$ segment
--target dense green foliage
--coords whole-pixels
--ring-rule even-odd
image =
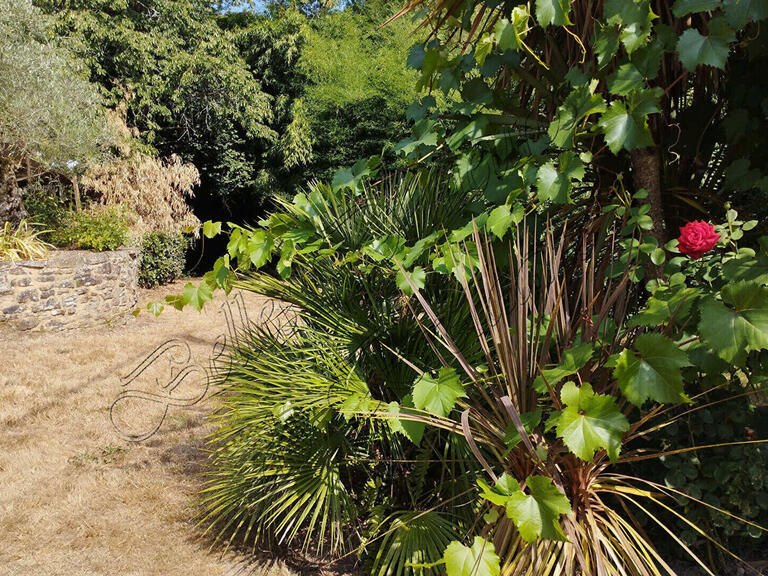
[[[752,197],[764,184],[757,159],[763,148],[744,137],[766,123],[761,81],[745,82],[737,71],[763,62],[765,39],[757,24],[768,15],[760,3],[746,2],[561,1],[456,3],[440,0],[410,4],[433,35],[409,54],[408,63],[420,71],[419,86],[444,92],[444,108],[429,94],[408,109],[414,131],[395,147],[413,166],[416,189],[438,188],[408,206],[419,215],[458,198],[453,225],[398,227],[398,202],[415,198],[383,177],[376,157],[336,173],[328,186],[314,186],[252,229],[234,227],[225,255],[199,288],[192,287],[176,304],[202,305],[213,289],[237,286],[290,301],[299,317],[286,332],[259,330],[234,349],[223,376],[224,398],[211,483],[208,490],[209,520],[224,533],[286,542],[301,534],[305,545],[326,543],[338,551],[355,539],[373,574],[404,574],[442,565],[449,576],[516,574],[675,574],[653,546],[640,519],[677,543],[704,571],[708,568],[677,535],[718,548],[718,526],[728,534],[737,523],[755,537],[767,532],[759,504],[742,512],[725,508],[761,492],[760,438],[722,438],[729,447],[752,451],[743,482],[700,481],[701,500],[685,479],[638,474],[640,462],[664,460],[689,481],[699,477],[674,461],[696,455],[706,468],[708,430],[696,428],[694,419],[735,396],[752,400],[762,387],[768,338],[768,282]],[[336,439],[321,452],[340,456],[333,469],[295,469],[277,448],[264,463],[251,448],[281,436]],[[399,521],[423,516],[447,519],[457,539],[440,551],[440,538],[415,544]],[[674,227],[694,218],[718,221],[697,253],[672,239]],[[711,468],[723,479],[731,466],[716,452]],[[425,183],[424,166],[446,169],[448,176]],[[273,261],[281,279],[253,271]],[[664,433],[686,424],[693,427],[685,438]],[[302,480],[323,477],[322,486]]]
[[[264,163],[263,153],[275,143],[277,135],[270,123],[273,115],[269,96],[262,91],[258,80],[249,70],[236,47],[217,25],[215,12],[208,2],[193,0],[156,0],[144,3],[92,0],[62,6],[58,1],[39,0],[38,4],[58,16],[58,31],[73,39],[73,45],[90,70],[92,80],[100,84],[112,106],[125,105],[129,127],[135,128],[146,143],[164,156],[176,153],[197,166],[208,190],[226,198],[234,194],[252,192]]]
[[[139,283],[142,287],[149,288],[170,283],[178,279],[184,271],[187,245],[187,241],[183,235],[178,233],[150,232],[142,238],[139,268]]]
[[[99,251],[114,250],[124,245],[128,237],[128,224],[125,215],[116,207],[105,207],[93,205],[83,211],[68,211],[61,216],[60,226],[50,234],[50,239],[53,244],[60,247]]]
[[[411,73],[403,62],[412,40],[407,37],[407,26],[399,25],[396,37],[376,31],[382,11],[394,11],[385,4],[371,9],[354,7],[342,12],[324,12],[311,18],[292,8],[274,6],[269,14],[259,15],[252,12],[219,13],[214,2],[203,0],[156,0],[139,4],[122,1],[89,0],[64,6],[52,0],[35,1],[58,18],[57,32],[67,35],[112,105],[125,110],[127,122],[148,148],[164,156],[176,154],[200,169],[201,187],[194,204],[200,216],[237,216],[240,221],[257,218],[264,200],[273,193],[294,193],[296,187],[313,178],[324,177],[341,166],[390,147],[405,133],[405,107],[414,93]],[[383,105],[389,123],[372,129],[381,116]],[[338,57],[327,58],[329,49]]]

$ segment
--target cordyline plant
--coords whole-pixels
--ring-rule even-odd
[[[489,575],[654,575],[675,573],[654,548],[637,516],[654,521],[709,574],[713,574],[665,523],[665,513],[680,518],[705,539],[722,548],[710,535],[675,511],[674,498],[683,496],[735,519],[739,517],[670,487],[626,474],[622,464],[712,447],[701,446],[649,454],[641,442],[645,437],[710,404],[699,399],[728,383],[729,374],[744,371],[759,378],[756,353],[768,348],[768,294],[764,271],[750,250],[739,251],[731,239],[742,234],[735,212],[718,236],[712,226],[700,223],[704,233],[683,233],[681,240],[698,258],[722,236],[733,250],[700,263],[676,258],[641,309],[626,266],[622,275],[610,279],[616,238],[601,242],[592,231],[555,234],[549,225],[541,238],[522,224],[504,256],[476,229],[470,244],[476,248],[477,266],[459,277],[486,360],[480,367],[468,362],[427,301],[412,283],[425,333],[451,354],[436,376],[424,372],[413,385],[413,409],[403,409],[398,418],[446,429],[464,437],[487,475],[478,481],[481,506],[470,547],[456,541],[449,545],[442,560],[448,576]],[[565,263],[575,259],[581,264],[566,273]],[[502,256],[509,258],[510,268],[498,265]],[[696,277],[707,268],[706,282]],[[763,440],[732,443],[759,444]],[[698,390],[689,397],[685,388]]]

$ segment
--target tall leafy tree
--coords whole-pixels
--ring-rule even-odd
[[[277,143],[278,135],[270,125],[273,115],[272,100],[247,65],[227,32],[218,25],[213,3],[202,0],[153,0],[145,2],[122,0],[86,0],[76,3],[62,3],[55,0],[38,0],[39,5],[58,16],[59,30],[72,37],[74,47],[89,68],[92,80],[98,82],[112,105],[127,102],[127,123],[139,132],[146,144],[164,155],[177,153],[200,168],[202,184],[200,200],[213,208],[223,200],[225,205],[249,205],[261,201],[259,181],[268,150]]]

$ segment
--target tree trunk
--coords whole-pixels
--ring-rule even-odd
[[[17,225],[27,214],[23,207],[22,198],[22,192],[18,185],[14,170],[11,166],[5,163],[0,163],[0,226],[10,221],[13,225]]]
[[[661,248],[667,241],[665,226],[662,193],[662,172],[661,157],[657,149],[650,147],[631,151],[631,157],[634,186],[636,190],[645,189],[648,194],[648,202],[650,206],[649,215],[653,223],[652,234],[657,240]],[[663,267],[649,263],[646,269],[647,274],[653,278],[660,278],[663,274]]]
[[[77,212],[81,211],[81,198],[79,186],[77,176],[73,174],[72,181],[74,193],[75,206]]]

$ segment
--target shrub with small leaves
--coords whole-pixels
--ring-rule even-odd
[[[110,206],[92,206],[85,210],[68,212],[62,219],[62,227],[51,235],[51,240],[56,246],[98,251],[115,250],[126,243],[128,232],[128,227],[125,215],[119,208]]]
[[[149,288],[166,284],[173,282],[181,276],[184,270],[187,245],[187,240],[182,234],[176,233],[152,232],[145,235],[142,241],[140,266],[139,267],[139,283],[142,287]]]

